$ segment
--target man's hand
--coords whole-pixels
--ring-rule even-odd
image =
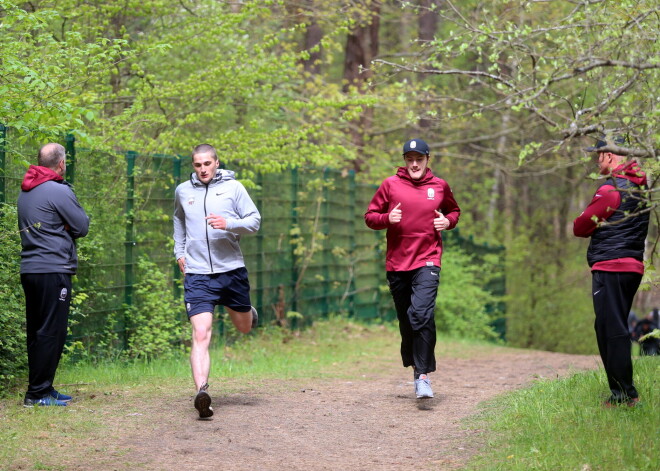
[[[388,219],[390,224],[395,224],[400,222],[402,218],[402,210],[400,209],[401,203],[399,202],[392,210],[388,215]]]
[[[434,210],[436,216],[433,221],[434,227],[436,231],[440,231],[444,230],[448,228],[450,224],[450,222],[443,214],[436,210]]]
[[[180,269],[181,273],[185,275],[185,257],[182,257],[177,260],[178,265]]]
[[[225,230],[227,226],[227,222],[225,218],[219,215],[214,215],[213,213],[209,213],[211,214],[205,218],[208,222],[209,225],[214,229],[218,229]]]

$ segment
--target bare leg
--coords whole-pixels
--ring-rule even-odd
[[[238,330],[242,333],[249,333],[251,329],[252,321],[252,311],[242,312],[238,312],[232,309],[226,307],[227,312],[228,312],[233,323]]]
[[[190,358],[193,378],[197,392],[208,380],[210,369],[210,361],[209,348],[212,332],[212,313],[208,312],[204,312],[193,316],[190,319],[192,326],[192,344]]]

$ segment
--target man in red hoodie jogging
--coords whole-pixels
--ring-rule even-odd
[[[416,398],[432,398],[433,394],[428,374],[436,370],[434,350],[436,341],[436,329],[434,315],[437,292],[439,284],[442,250],[441,231],[452,229],[458,224],[460,209],[447,182],[434,175],[429,167],[430,147],[421,139],[413,139],[405,143],[403,149],[404,167],[399,167],[396,174],[384,180],[372,199],[365,214],[365,221],[368,227],[376,230],[387,229],[387,242],[386,265],[388,283],[396,308],[401,337],[401,354],[404,367],[413,366]]]
[[[633,369],[631,355],[631,340],[627,324],[627,319],[644,272],[644,251],[649,221],[645,194],[646,176],[635,161],[626,162],[626,157],[606,150],[612,148],[616,149],[625,144],[625,139],[618,137],[611,140],[599,140],[595,146],[585,149],[590,152],[597,152],[599,171],[606,179],[597,190],[592,200],[584,211],[574,222],[574,236],[592,238],[586,255],[592,272],[592,292],[595,315],[595,329],[598,347],[604,366],[611,394],[605,405],[609,407],[623,404],[633,407],[639,402],[638,393],[633,382]]]
[[[48,143],[41,148],[38,155],[38,166],[31,165],[25,175],[17,202],[18,222],[22,244],[20,276],[26,299],[26,321],[29,382],[24,401],[24,406],[66,406],[71,396],[59,392],[53,388],[53,381],[66,339],[71,293],[72,276],[77,270],[77,257],[75,239],[88,235],[89,219],[69,185],[63,178],[66,172],[65,149],[58,143]]]

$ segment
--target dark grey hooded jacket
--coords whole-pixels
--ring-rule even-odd
[[[20,273],[58,273],[75,274],[78,260],[75,239],[87,235],[89,227],[89,218],[79,203],[69,184],[59,175],[50,169],[39,166],[30,166],[21,186],[22,190],[17,200],[18,223],[22,245]]]

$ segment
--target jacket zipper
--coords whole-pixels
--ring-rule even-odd
[[[212,261],[210,244],[209,237],[208,228],[209,226],[205,219],[204,223],[205,223],[206,238],[209,261],[209,264],[211,269],[211,273],[213,273],[213,265]],[[207,183],[206,186],[204,202],[204,211],[205,217],[208,216],[206,207],[206,203],[208,192],[209,185]]]

